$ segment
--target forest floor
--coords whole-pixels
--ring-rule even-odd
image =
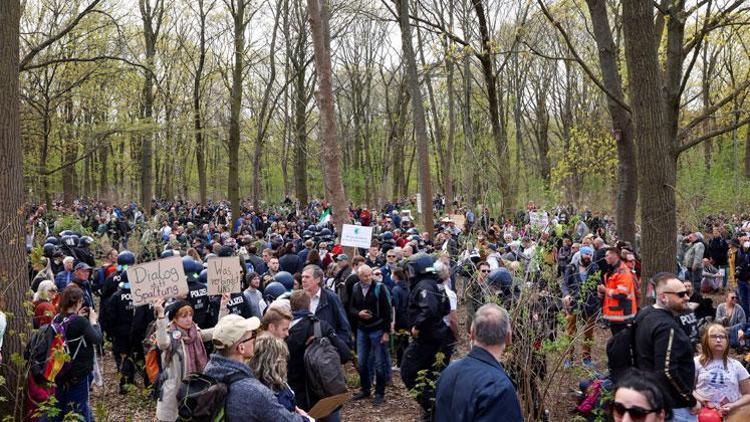
[[[118,394],[117,374],[111,353],[107,353],[103,360],[103,378],[108,381],[101,387],[95,387],[92,396],[92,404],[97,420],[101,422],[130,421],[154,421],[155,409],[155,402],[138,390],[125,395]],[[393,371],[392,383],[386,389],[385,403],[377,407],[372,405],[371,400],[349,401],[344,404],[341,414],[343,421],[368,422],[372,421],[407,422],[419,420],[420,409],[416,402],[410,397],[401,380],[398,371]],[[562,367],[562,358],[554,353],[547,356],[548,378],[545,383],[547,390],[543,400],[545,407],[550,413],[550,421],[567,421],[574,420],[570,412],[574,405],[571,395],[571,391],[578,388],[579,381],[592,375],[592,372],[579,365],[568,369]],[[592,353],[597,371],[606,372],[606,357],[605,346],[610,334],[608,329],[597,326],[594,338]],[[460,307],[459,316],[459,329],[461,336],[453,361],[467,354],[469,349],[465,312]],[[353,364],[346,365],[347,376],[356,380],[357,376]],[[715,307],[724,300],[722,296],[713,297]],[[355,393],[356,389],[350,387],[350,392]]]

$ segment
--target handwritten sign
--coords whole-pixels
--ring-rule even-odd
[[[371,246],[373,228],[368,226],[363,226],[344,224],[342,228],[341,243],[342,246],[348,246],[367,249]]]
[[[177,256],[158,260],[138,265],[132,266],[127,269],[127,275],[130,283],[133,302],[135,306],[143,305],[149,303],[155,298],[167,298],[176,297],[187,294],[189,290],[183,269],[181,257]]]
[[[226,293],[237,293],[241,292],[241,278],[242,276],[240,263],[238,257],[216,257],[208,259],[207,276],[208,295],[220,295]]]

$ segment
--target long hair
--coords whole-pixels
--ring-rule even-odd
[[[719,330],[727,337],[727,343],[725,349],[724,349],[722,358],[724,367],[726,369],[728,365],[728,358],[729,348],[728,339],[729,337],[726,328],[716,322],[708,326],[704,331],[701,340],[701,348],[699,362],[703,367],[708,363],[714,359],[710,344],[710,332],[712,329]]]
[[[36,291],[33,296],[33,302],[46,301],[50,301],[51,297],[50,290],[56,290],[56,286],[54,282],[50,280],[43,280],[39,285]]]
[[[276,337],[269,334],[264,334],[256,337],[254,348],[254,354],[249,365],[257,379],[263,384],[275,392],[279,391],[285,387],[287,376],[287,362],[289,355],[288,347],[284,341]]]

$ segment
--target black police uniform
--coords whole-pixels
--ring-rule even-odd
[[[449,327],[445,324],[443,319],[450,311],[450,304],[447,294],[435,275],[426,274],[420,277],[409,295],[408,314],[409,326],[415,328],[419,331],[418,335],[406,349],[401,367],[401,377],[406,387],[410,390],[416,386],[419,371],[428,369],[428,374],[433,374],[433,366],[436,360],[436,354],[441,351],[445,352],[446,348],[452,337]],[[433,389],[428,385],[422,393],[418,402],[428,417],[432,408],[431,400],[434,395]],[[444,361],[447,365],[449,357]],[[443,368],[437,368],[439,372]]]
[[[117,367],[121,376],[120,381],[121,392],[124,392],[123,386],[127,384],[134,384],[135,369],[135,365],[133,357],[133,342],[131,336],[131,331],[134,318],[134,306],[130,289],[123,286],[111,297],[107,304],[105,311],[102,315],[102,325],[105,332],[112,342],[112,349]]]

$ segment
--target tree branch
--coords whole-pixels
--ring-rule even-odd
[[[30,50],[21,60],[19,64],[19,69],[25,69],[28,65],[36,56],[36,55],[49,46],[63,37],[75,28],[81,20],[95,8],[102,0],[94,0],[82,11],[67,25],[63,29],[53,36],[52,36]]]
[[[711,117],[715,112],[738,96],[741,93],[750,86],[750,78],[737,87],[738,88],[715,104],[705,110],[704,113],[695,118],[683,128],[682,128],[678,134],[678,141],[684,140],[687,136],[688,132],[705,120]]]
[[[624,109],[631,113],[629,105],[608,90],[579,55],[571,41],[567,33],[559,22],[555,20],[545,5],[543,0],[537,0],[538,3],[543,13],[552,25],[556,28],[563,38],[574,59],[581,67],[586,74],[597,87],[611,99]]]
[[[140,68],[146,71],[151,72],[147,67],[137,63],[132,62],[126,59],[120,57],[105,55],[86,58],[67,58],[55,59],[39,63],[34,63],[23,68],[19,71],[27,71],[55,64],[64,63],[69,63],[94,62],[102,60],[111,60],[120,61],[128,65]]]
[[[746,124],[750,123],[750,116],[744,119],[733,124],[713,131],[691,140],[683,144],[679,147],[677,151],[677,155],[703,142],[733,130],[742,126]]]

